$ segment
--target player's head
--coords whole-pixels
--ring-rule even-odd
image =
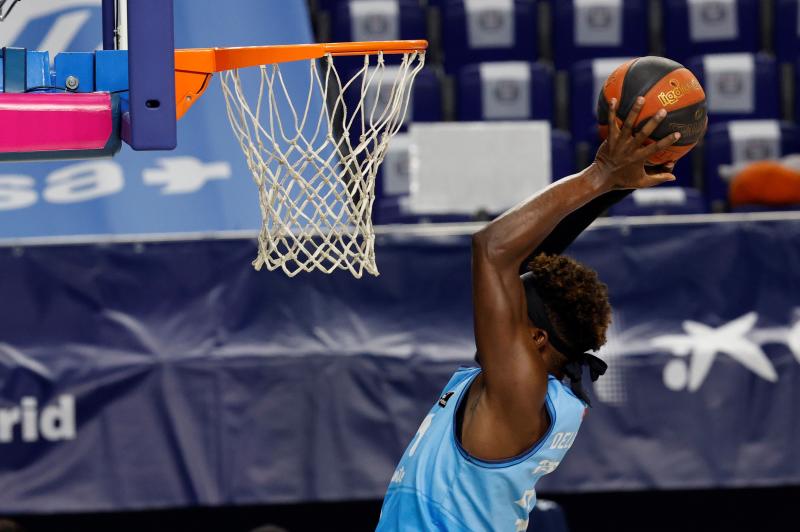
[[[598,350],[606,341],[606,332],[611,320],[611,309],[606,285],[600,281],[595,271],[568,257],[551,255],[539,255],[528,264],[528,272],[523,277],[527,300],[531,334],[535,338],[542,338],[546,332],[548,349],[543,350],[543,356],[550,372],[560,376],[565,372],[578,385],[581,377],[574,377],[575,370],[569,371],[569,365],[579,368],[586,362],[584,352]]]

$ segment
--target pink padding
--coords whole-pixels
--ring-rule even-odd
[[[0,153],[9,152],[25,152],[71,150],[91,150],[104,148],[112,134],[113,124],[111,97],[109,93],[34,93],[22,94],[0,93]]]

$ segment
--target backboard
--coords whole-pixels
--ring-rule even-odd
[[[114,155],[123,141],[136,150],[173,150],[177,144],[174,57],[174,21],[172,0],[102,0],[102,50],[65,53],[52,57],[45,51],[9,47],[1,40],[4,33],[0,30],[0,108],[5,126],[0,134],[0,160],[34,160],[88,158]],[[11,24],[15,13],[26,0],[0,0],[0,29]]]
[[[175,49],[173,0],[102,0],[102,51],[59,53],[51,65],[49,52],[3,47],[0,109],[0,161],[108,157],[118,152],[123,140],[135,150],[171,150],[177,146],[177,122],[206,91],[214,74],[220,74],[229,121],[258,189],[263,222],[255,268],[282,269],[291,276],[301,271],[347,269],[359,278],[364,271],[377,275],[371,214],[376,175],[390,141],[403,125],[414,79],[425,64],[426,40],[322,43]],[[306,63],[306,89],[290,90],[280,65]],[[385,56],[401,56],[400,66],[389,71],[390,84],[383,83],[387,75]],[[242,70],[257,73],[260,81],[248,89]],[[16,4],[26,0],[17,0],[2,13],[5,22]],[[355,63],[333,61],[342,57],[358,56]],[[375,88],[377,96],[371,104],[366,98]],[[358,65],[353,72],[343,65]]]
[[[137,150],[165,150],[174,149],[177,143],[177,135],[175,101],[174,52],[174,23],[173,0],[103,0],[103,50],[127,50],[129,94],[127,113],[123,113],[121,133],[122,139]]]

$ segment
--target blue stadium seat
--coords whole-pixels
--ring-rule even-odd
[[[606,79],[617,67],[632,58],[626,57],[607,58],[581,61],[572,67],[570,74],[570,113],[571,133],[575,142],[582,142],[597,143],[598,139],[596,110],[599,94]]]
[[[398,134],[392,141],[376,180],[376,197],[373,215],[376,224],[432,222],[460,222],[472,220],[471,216],[459,214],[445,214],[441,213],[429,215],[409,214],[404,206],[411,190],[411,140],[409,134]],[[569,133],[557,130],[551,130],[551,179],[556,180],[574,173],[575,169],[574,149]]]
[[[551,161],[552,171],[552,180],[554,181],[572,174],[576,172],[575,157],[574,147],[571,136],[568,132],[555,129],[551,131],[551,147],[552,157]]]
[[[401,215],[404,210],[404,200],[410,194],[411,186],[411,141],[408,134],[400,133],[390,143],[385,157],[376,177],[375,200],[373,211],[374,222],[379,224],[398,223],[405,221]]]
[[[794,66],[795,78],[794,83],[795,91],[794,89],[795,99],[794,105],[795,109],[795,121],[800,124],[800,56],[798,59]]]
[[[458,120],[474,121],[481,120],[553,120],[553,76],[550,68],[542,64],[513,61],[509,62],[485,63],[469,65],[462,68],[458,80]]]
[[[336,42],[343,41],[376,41],[406,39],[426,39],[426,20],[424,11],[416,0],[349,0],[340,2],[333,8],[332,19],[332,40]]]
[[[412,90],[412,99],[411,114],[406,121],[425,122],[441,121],[443,117],[442,108],[442,90],[441,81],[435,70],[429,67],[421,70],[418,74]]]
[[[717,0],[664,0],[663,5],[663,31],[666,56],[683,63],[690,57],[695,55],[736,52],[757,52],[760,47],[760,35],[759,0],[736,0],[725,2]]]
[[[800,9],[800,3],[796,0],[775,0],[774,19],[774,44],[776,55],[779,61],[785,63],[794,63],[800,56]]]
[[[616,0],[617,6],[606,0],[598,2],[577,2],[573,0],[560,0],[552,3],[554,12],[553,38],[554,42],[554,62],[557,69],[562,70],[581,60],[604,57],[616,57],[626,55],[642,56],[647,54],[649,46],[648,37],[648,3],[640,0]]]
[[[614,216],[637,216],[683,214],[698,214],[707,212],[707,210],[703,196],[697,189],[684,187],[657,187],[648,189],[639,189],[609,209],[609,215]]]
[[[695,180],[693,172],[693,159],[694,153],[690,152],[677,162],[673,170],[673,174],[677,180],[661,186],[694,187],[695,185]],[[701,149],[696,147],[694,150]]]
[[[316,5],[318,9],[325,11],[330,11],[334,9],[338,4],[343,2],[343,0],[316,0]]]
[[[560,505],[552,501],[539,499],[534,509],[531,513],[527,530],[529,532],[569,532],[566,517],[564,512]]]
[[[472,63],[515,60],[532,61],[537,58],[537,4],[532,0],[492,0],[480,2],[469,0],[450,0],[442,5],[442,26],[445,67],[448,72],[455,73],[464,65]]]
[[[765,54],[746,54],[713,54],[693,58],[687,63],[687,67],[694,72],[704,88],[707,95],[709,123],[732,120],[753,119],[776,119],[780,117],[780,85],[777,64],[774,58]]]
[[[716,210],[720,210],[727,200],[728,182],[738,165],[753,161],[776,159],[792,153],[800,153],[800,128],[794,124],[772,120],[750,120],[748,121],[736,121],[712,126],[706,136],[705,147],[704,189],[707,201]]]

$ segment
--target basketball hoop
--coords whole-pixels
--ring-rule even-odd
[[[373,43],[347,43],[176,51],[176,84],[178,115],[182,115],[207,88],[211,72],[221,72],[222,87],[233,132],[241,147],[258,189],[262,218],[258,254],[252,265],[257,269],[282,270],[291,277],[303,271],[319,270],[327,273],[346,268],[358,279],[366,272],[378,276],[374,247],[375,236],[371,216],[375,195],[375,177],[392,138],[401,128],[408,108],[413,81],[424,65],[427,41],[394,41]],[[281,71],[281,62],[309,60],[309,81],[303,93],[289,89]],[[364,56],[360,66],[351,75],[336,68],[335,56]],[[247,87],[240,69],[257,65],[260,70],[256,87]],[[400,64],[387,76],[384,54],[401,54]]]
[[[13,9],[21,0],[0,0],[0,22],[4,21],[10,14]],[[6,8],[6,3],[8,5]]]

